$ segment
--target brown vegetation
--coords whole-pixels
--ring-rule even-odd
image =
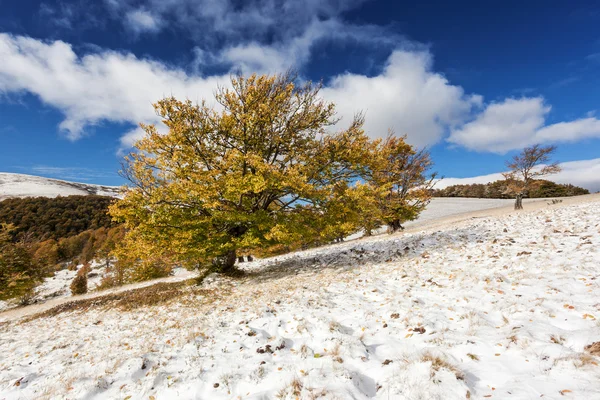
[[[186,289],[195,283],[194,280],[169,283],[160,283],[145,287],[88,299],[76,300],[61,304],[48,310],[30,317],[25,320],[28,321],[43,317],[52,317],[66,312],[85,311],[91,308],[103,307],[110,308],[117,308],[127,311],[139,308],[158,305],[179,297],[186,293]],[[212,291],[196,288],[192,288],[197,292],[204,293],[209,295]]]
[[[508,188],[511,183],[509,180],[498,180],[493,182],[482,184],[475,184],[455,185],[449,186],[443,189],[434,189],[432,192],[433,197],[455,197],[478,198],[510,199],[515,197],[509,193]],[[531,182],[528,190],[526,196],[530,198],[540,198],[563,197],[575,196],[589,194],[590,192],[586,189],[569,184],[560,184],[546,180],[536,180]]]
[[[64,197],[48,198],[44,197],[26,198],[12,198],[0,202],[0,222],[13,224],[15,229],[11,234],[14,240],[22,240],[30,242],[52,239],[56,240],[77,235],[85,231],[98,229],[102,227],[107,228],[115,226],[108,214],[108,207],[114,199],[110,197],[93,195],[87,196],[74,195]]]

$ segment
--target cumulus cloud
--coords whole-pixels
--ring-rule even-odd
[[[449,136],[448,141],[476,151],[487,151],[502,154],[508,151],[522,148],[534,144],[564,142],[570,142],[588,138],[600,138],[600,121],[592,117],[546,125],[545,120],[552,107],[544,103],[543,97],[508,99],[501,102],[489,104],[474,120],[453,130]]]
[[[195,77],[189,75],[182,70],[170,68],[159,62],[137,58],[133,55],[107,51],[79,57],[69,44],[59,41],[46,43],[32,38],[0,34],[0,89],[0,93],[27,92],[37,95],[43,102],[60,110],[65,117],[60,126],[69,139],[75,140],[83,136],[85,126],[107,121],[137,124],[141,122],[152,123],[159,121],[152,107],[152,102],[169,95],[195,100],[210,99],[216,86],[227,81],[228,76]]]
[[[195,58],[194,65],[186,69],[124,53],[96,48],[93,53],[78,55],[69,44],[60,41],[45,42],[26,37],[0,34],[0,93],[29,92],[61,111],[65,117],[59,128],[73,140],[82,137],[86,126],[108,121],[133,123],[157,121],[150,103],[170,94],[195,100],[210,99],[217,82],[227,81],[227,76],[208,76],[205,71],[276,73],[291,68],[301,69],[311,61],[315,47],[325,43],[364,49],[366,59],[371,54],[390,54],[381,72],[371,75],[351,71],[330,77],[322,93],[325,98],[336,103],[343,122],[348,122],[357,111],[366,112],[366,130],[373,137],[386,136],[389,127],[399,134],[406,134],[410,143],[419,146],[433,145],[446,136],[448,142],[476,151],[502,153],[533,144],[563,142],[600,137],[600,121],[592,115],[577,120],[545,124],[551,108],[542,97],[511,98],[484,105],[482,96],[466,93],[460,86],[454,85],[433,69],[433,57],[427,48],[411,42],[384,26],[344,22],[344,13],[361,5],[368,0],[247,0],[103,0],[92,5],[59,2],[54,6],[42,5],[39,14],[73,30],[91,6],[100,19],[117,21],[137,37],[167,29],[182,33],[193,42]],[[126,147],[140,136],[140,129],[131,129],[121,139]]]
[[[596,192],[600,191],[600,158],[594,159],[573,161],[561,163],[562,171],[557,174],[544,178],[558,183],[571,184],[585,188],[592,192]],[[453,185],[478,183],[482,184],[504,179],[501,172],[492,174],[463,178],[445,178],[441,180],[436,184],[436,188],[442,189]]]
[[[383,72],[379,75],[371,77],[357,74],[345,74],[335,77],[323,91],[324,97],[335,102],[338,110],[346,119],[359,110],[366,112],[366,129],[372,137],[382,137],[387,135],[388,128],[392,128],[398,134],[407,134],[409,142],[417,146],[431,145],[439,141],[447,128],[461,124],[473,109],[481,105],[482,97],[475,95],[466,95],[461,87],[450,84],[445,77],[432,71],[432,55],[426,51],[413,51],[399,50],[392,53]]]
[[[572,141],[600,137],[600,122],[593,116],[577,120],[546,125],[544,120],[551,109],[541,97],[513,99],[487,105],[481,112],[482,96],[465,93],[460,86],[452,85],[444,76],[433,69],[433,58],[429,50],[404,44],[404,49],[393,50],[380,74],[370,76],[354,73],[345,73],[332,77],[321,93],[324,98],[335,103],[343,124],[347,124],[358,110],[366,113],[366,129],[371,137],[384,137],[390,127],[399,135],[406,134],[410,143],[419,146],[434,145],[450,131],[449,142],[474,150],[501,153],[535,143]],[[0,95],[25,92],[35,95],[43,102],[59,110],[65,116],[59,127],[69,139],[75,140],[85,135],[85,127],[106,121],[131,124],[159,122],[151,104],[161,98],[171,95],[196,101],[213,99],[214,89],[220,84],[227,84],[230,74],[210,75],[194,73],[154,60],[137,57],[129,53],[98,49],[91,53],[78,55],[70,44],[60,41],[47,42],[23,36],[0,34]],[[330,20],[313,23],[301,35],[284,44],[265,45],[257,42],[224,48],[219,54],[207,53],[206,58],[217,59],[245,72],[280,72],[291,66],[303,65],[310,57],[311,47],[320,40],[351,40],[365,44],[374,37],[353,29],[341,29],[340,21]],[[143,132],[132,127],[121,139],[122,147],[129,147]],[[382,37],[374,41],[388,47],[391,43]]]
[[[86,126],[108,121],[136,124],[140,122],[153,123],[158,121],[151,103],[167,95],[196,100],[211,99],[216,85],[227,83],[228,75],[200,77],[152,60],[140,59],[130,54],[107,51],[78,56],[69,44],[60,41],[44,42],[32,38],[0,34],[0,58],[5,61],[0,64],[0,92],[27,92],[37,95],[43,102],[60,110],[65,116],[59,127],[73,141],[84,134]],[[394,51],[381,75],[370,77],[354,74],[345,74],[335,77],[322,93],[327,100],[336,102],[344,122],[348,123],[357,111],[364,110],[367,114],[367,130],[372,136],[379,137],[386,134],[388,128],[395,128],[399,134],[407,133],[411,143],[421,146],[436,143],[447,127],[457,124],[481,101],[480,96],[466,96],[460,87],[450,85],[444,77],[432,71],[431,56],[427,51]],[[125,133],[121,141],[124,146],[130,146],[142,133],[138,128]],[[255,59],[243,52],[237,56],[245,61]],[[278,54],[274,49],[271,56],[278,60]],[[256,61],[254,68],[260,67],[260,62]]]

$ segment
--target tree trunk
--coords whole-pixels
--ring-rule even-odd
[[[226,273],[233,271],[236,259],[236,250],[231,250],[226,253],[220,256],[214,258],[212,262],[213,267],[219,272]]]
[[[389,227],[391,231],[391,233],[396,233],[397,231],[404,230],[404,229],[401,224],[400,220],[393,220],[389,225]]]
[[[238,258],[238,263],[243,263],[244,261],[244,256],[240,256],[236,257]]]
[[[250,255],[247,256],[247,261],[250,262],[252,262],[253,261],[253,257]]]
[[[523,209],[522,203],[522,199],[523,195],[520,193],[516,195],[515,203],[514,208],[515,210],[519,210]]]

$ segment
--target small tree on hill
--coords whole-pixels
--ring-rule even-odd
[[[550,174],[558,173],[561,169],[557,162],[548,164],[552,155],[556,150],[556,146],[545,146],[535,145],[526,148],[505,164],[510,171],[503,174],[508,183],[508,192],[515,195],[515,210],[523,209],[522,198],[527,192],[534,181]]]
[[[78,295],[87,293],[88,288],[87,287],[88,282],[87,281],[87,275],[84,270],[83,272],[79,271],[75,277],[70,285],[70,288],[72,295]]]

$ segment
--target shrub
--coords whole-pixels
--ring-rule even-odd
[[[84,273],[78,273],[76,277],[73,280],[70,286],[71,291],[72,295],[78,295],[87,293],[87,275]],[[86,268],[82,268],[82,270],[84,269]]]

